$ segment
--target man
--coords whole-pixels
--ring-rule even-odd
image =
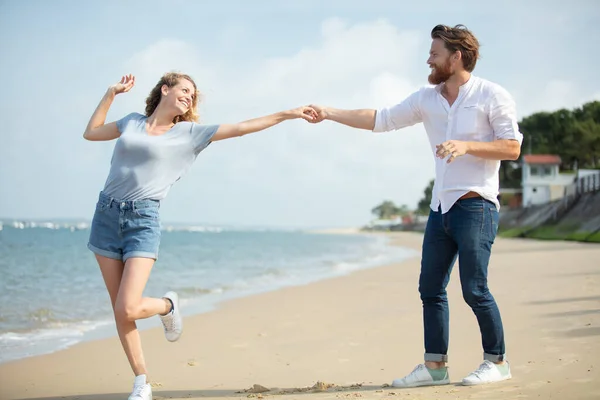
[[[476,316],[481,332],[484,361],[477,369],[462,380],[464,385],[477,385],[511,378],[509,363],[505,359],[505,346],[503,328],[499,309],[487,285],[487,273],[491,250],[497,232],[499,205],[498,201],[500,160],[516,160],[520,154],[522,135],[518,129],[514,102],[508,92],[498,85],[472,75],[479,55],[479,43],[473,34],[461,24],[453,27],[438,24],[431,32],[432,41],[428,63],[432,70],[428,79],[431,86],[422,88],[395,106],[378,110],[369,109],[343,110],[312,105],[319,115],[316,122],[326,119],[357,128],[385,132],[423,123],[435,156],[435,182],[432,194],[431,208],[423,242],[419,291],[423,306],[425,361],[404,377],[393,381],[393,387],[410,387],[449,384],[450,380],[446,366],[449,334],[449,313],[446,290],[452,268],[458,256],[463,297]]]

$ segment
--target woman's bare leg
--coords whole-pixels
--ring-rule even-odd
[[[170,311],[171,306],[169,301],[165,299],[147,298],[141,298],[154,263],[154,259],[140,258],[130,258],[124,265],[122,261],[96,255],[112,304],[118,333],[124,350],[135,375],[147,374],[139,332],[136,325],[135,320],[149,317],[159,314],[165,314]]]

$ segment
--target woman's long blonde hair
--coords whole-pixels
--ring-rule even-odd
[[[174,72],[170,72],[163,75],[156,85],[151,91],[146,100],[146,104],[145,113],[148,118],[155,110],[159,104],[162,96],[161,88],[164,84],[171,88],[178,84],[182,78],[189,81],[193,84],[195,92],[192,100],[192,104],[188,111],[185,114],[176,116],[173,120],[173,123],[184,121],[194,122],[198,122],[199,118],[197,111],[197,105],[199,100],[200,94],[193,79],[188,75]]]

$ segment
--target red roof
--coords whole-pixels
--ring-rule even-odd
[[[546,154],[529,154],[523,156],[524,162],[528,164],[561,164],[561,160],[560,156],[556,155]]]

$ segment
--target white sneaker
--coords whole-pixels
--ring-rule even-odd
[[[505,366],[499,366],[490,361],[485,360],[478,368],[462,380],[462,385],[478,385],[506,380],[511,378],[510,367],[507,361]],[[506,369],[505,371],[501,371],[501,369]]]
[[[128,398],[128,400],[152,400],[152,394],[151,385],[147,383],[146,384],[140,385],[134,385],[133,391]]]
[[[159,315],[161,320],[164,327],[164,331],[166,339],[171,342],[177,341],[180,337],[183,329],[183,325],[178,302],[178,296],[176,292],[169,291],[162,297],[167,298],[171,301],[173,305],[173,309],[168,314],[164,315]]]
[[[392,387],[401,388],[406,388],[422,386],[443,385],[450,383],[448,371],[446,367],[443,369],[445,369],[443,378],[436,380],[435,381],[427,367],[423,364],[420,364],[415,367],[411,373],[402,378],[397,379],[392,382]]]

